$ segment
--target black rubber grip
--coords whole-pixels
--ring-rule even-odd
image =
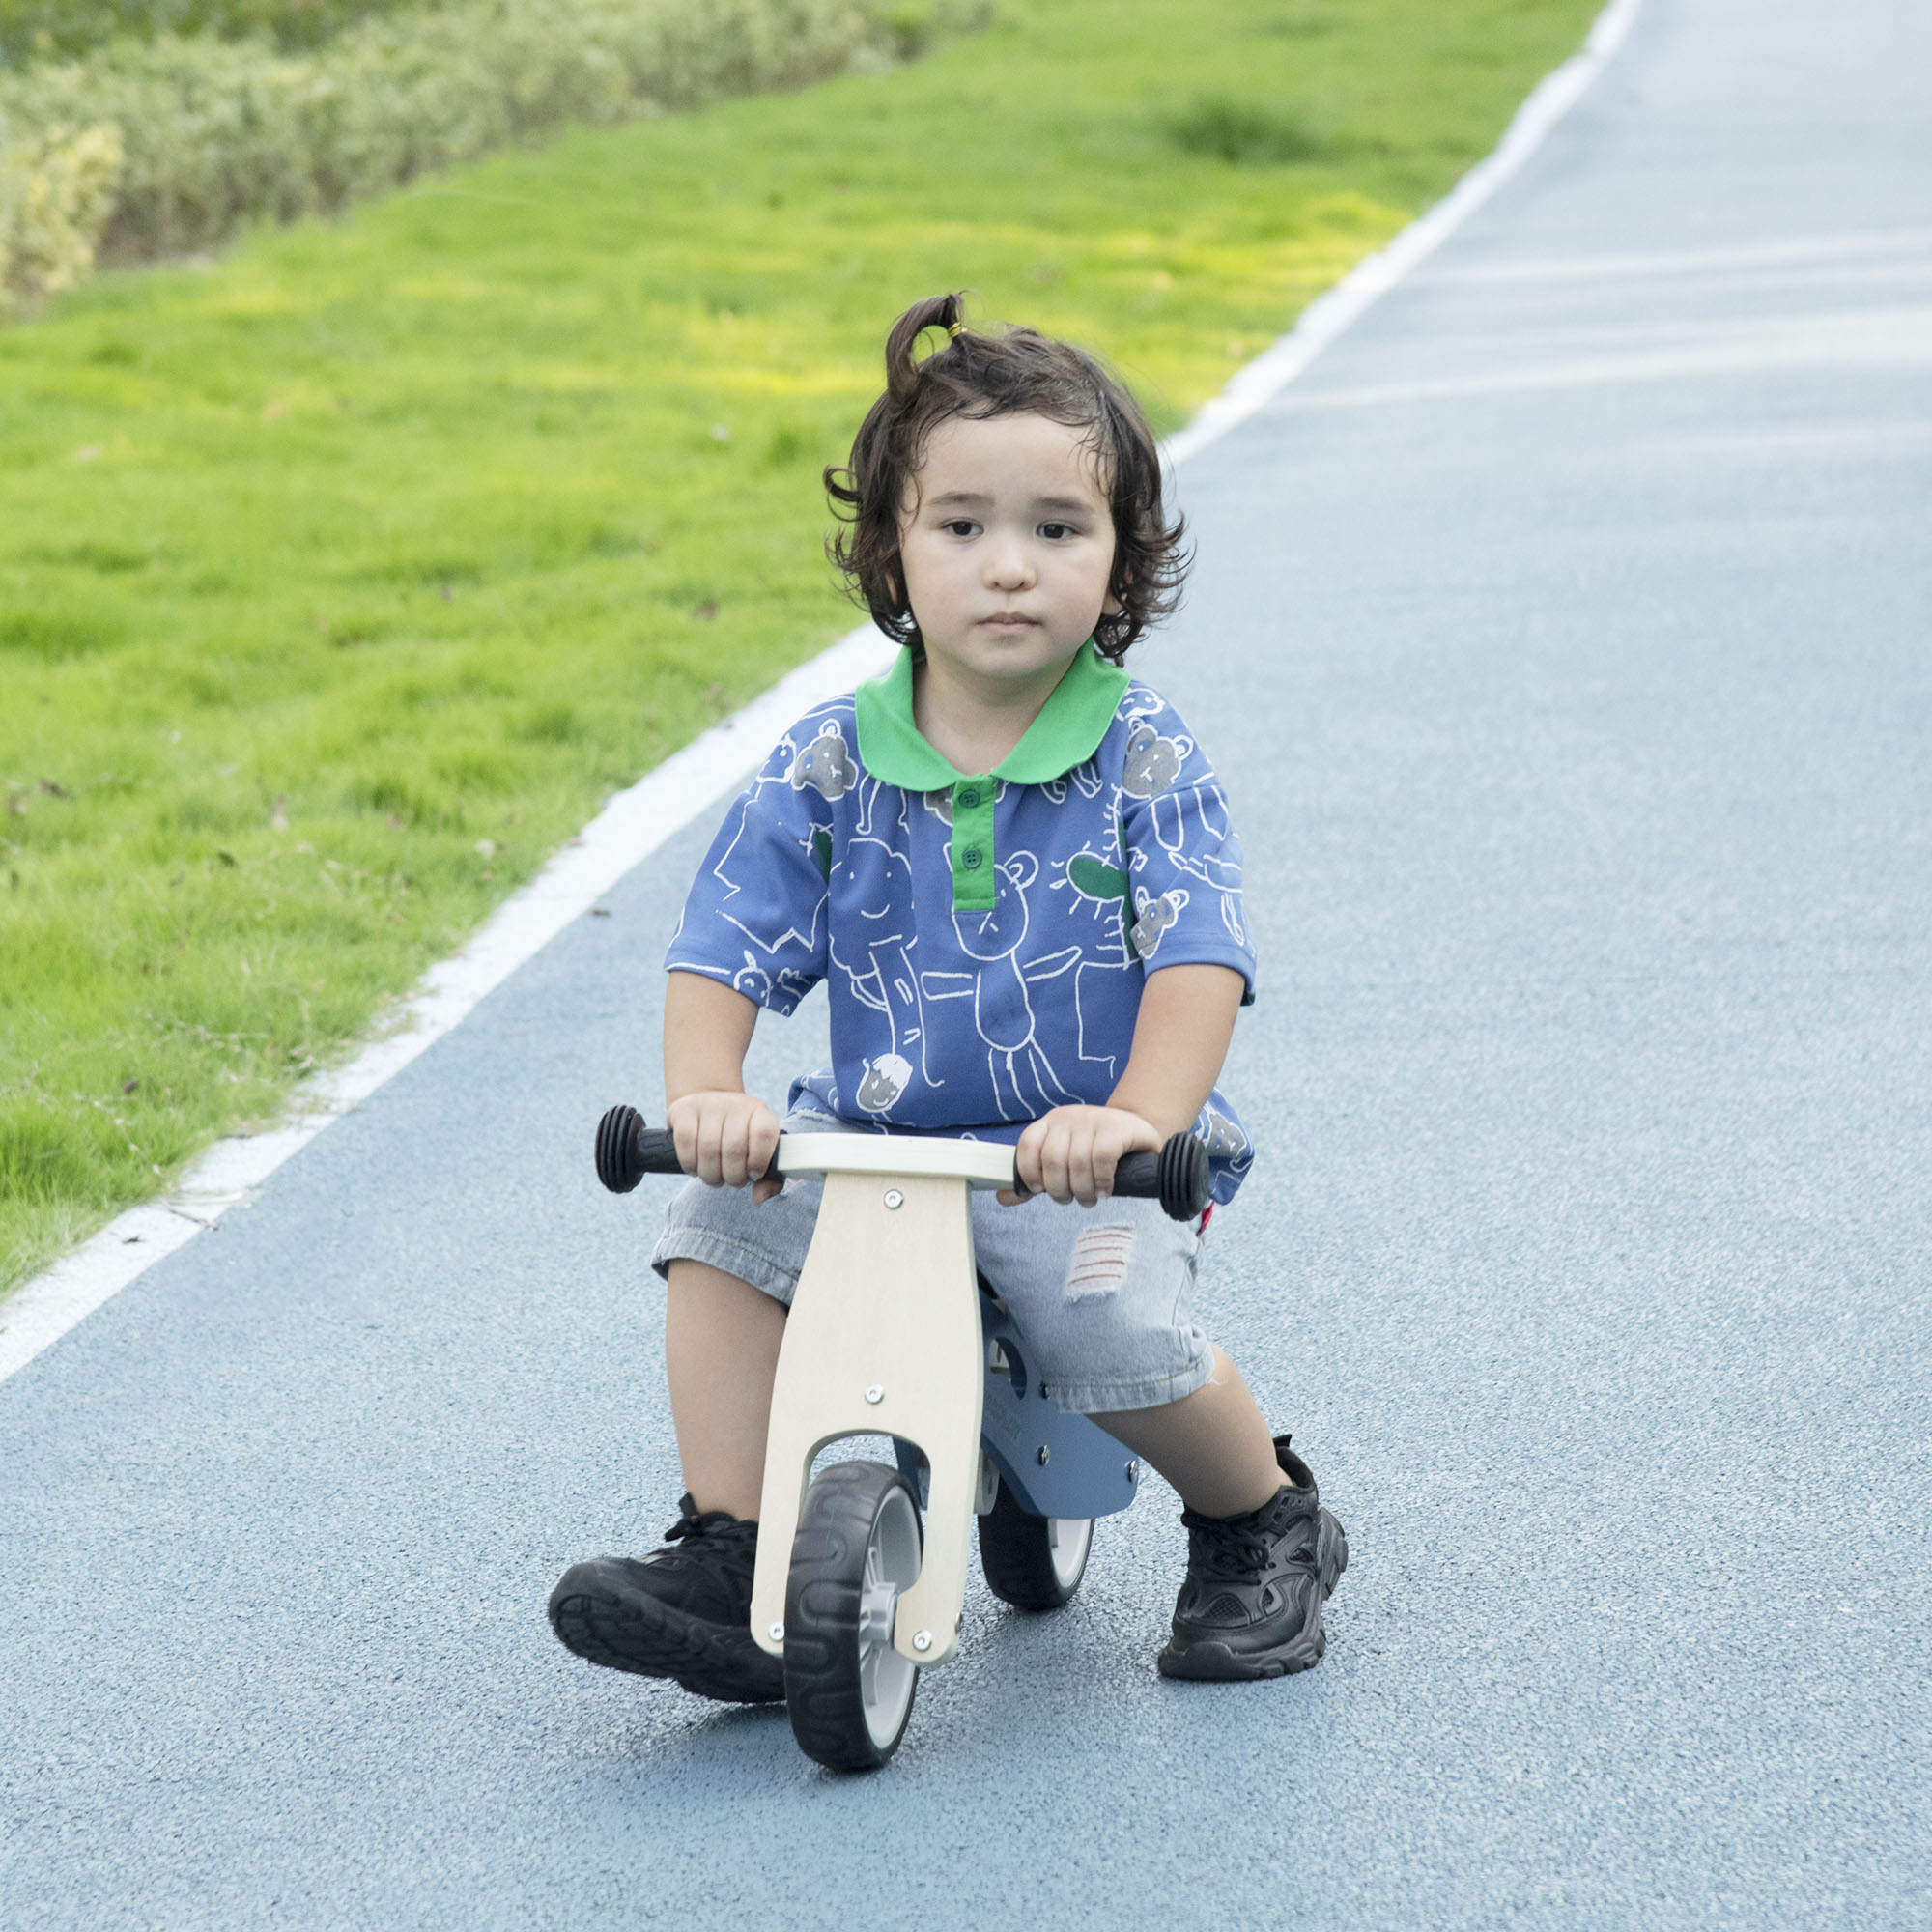
[[[677,1175],[683,1172],[676,1153],[674,1138],[668,1129],[649,1129],[636,1107],[621,1104],[607,1111],[597,1127],[595,1158],[598,1178],[610,1191],[621,1193],[632,1191],[645,1173]]]
[[[1112,1193],[1122,1197],[1157,1199],[1168,1217],[1182,1221],[1197,1218],[1208,1205],[1209,1181],[1209,1161],[1206,1144],[1189,1133],[1174,1134],[1157,1152],[1143,1151],[1126,1154],[1117,1163]]]

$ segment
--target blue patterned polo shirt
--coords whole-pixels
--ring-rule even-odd
[[[913,724],[911,651],[882,677],[811,710],[789,730],[727,815],[690,892],[666,968],[714,978],[783,1015],[821,979],[828,983],[833,1065],[793,1082],[790,1101],[862,1126],[1014,1141],[1027,1123],[1063,1103],[1104,1104],[1126,1067],[1145,974],[1180,963],[1216,963],[1242,974],[1251,1003],[1256,954],[1242,916],[1240,849],[1216,775],[1175,711],[1160,695],[1084,647],[1014,751],[991,774],[958,774]],[[1252,1163],[1252,1148],[1234,1109],[1216,1090],[1196,1123],[1211,1151],[1213,1199],[1230,1201]]]

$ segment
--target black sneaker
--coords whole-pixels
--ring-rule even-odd
[[[783,1699],[782,1664],[754,1645],[748,1624],[758,1524],[717,1511],[699,1514],[689,1493],[681,1499],[681,1518],[664,1535],[675,1547],[641,1559],[607,1557],[576,1564],[565,1573],[551,1595],[547,1612],[556,1635],[573,1653],[595,1663],[648,1676],[670,1678],[696,1694],[724,1701],[752,1703]]]
[[[1213,1681],[1256,1680],[1299,1672],[1317,1664],[1326,1649],[1321,1608],[1348,1565],[1348,1545],[1341,1523],[1321,1505],[1314,1476],[1283,1435],[1275,1438],[1277,1462],[1290,1480],[1266,1505],[1239,1517],[1216,1520],[1184,1510],[1182,1520],[1189,1533],[1189,1564],[1173,1617],[1173,1637],[1156,1662],[1165,1677]]]

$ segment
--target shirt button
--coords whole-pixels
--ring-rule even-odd
[[[977,808],[980,801],[980,793],[975,787],[964,787],[958,792],[956,803],[962,809],[971,810]]]
[[[978,868],[983,861],[980,849],[976,847],[968,847],[961,853],[961,863],[969,870]]]

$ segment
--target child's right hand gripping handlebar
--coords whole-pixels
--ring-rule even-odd
[[[1196,1219],[1208,1205],[1210,1164],[1206,1145],[1192,1134],[1174,1134],[1158,1151],[1128,1152],[1118,1162],[1111,1193],[1119,1197],[1157,1199],[1170,1219]],[[620,1104],[608,1110],[599,1122],[596,1138],[596,1169],[601,1182],[612,1192],[631,1192],[645,1174],[680,1175],[685,1172],[678,1159],[673,1135],[667,1129],[649,1129],[637,1108]]]

